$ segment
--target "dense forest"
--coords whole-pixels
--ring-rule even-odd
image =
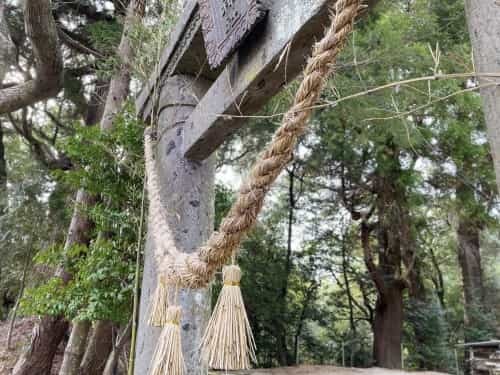
[[[257,348],[258,368],[311,364],[467,373],[469,369],[464,343],[500,338],[500,207],[493,160],[480,91],[485,84],[476,77],[464,0],[397,0],[381,2],[358,21],[310,122],[310,130],[301,140],[293,160],[270,193],[257,225],[243,241],[238,259],[244,275],[240,283]],[[0,5],[0,85],[4,92],[25,81],[48,86],[10,103],[0,94],[0,306],[1,336],[0,370],[1,374],[62,374],[129,374],[143,256],[147,214],[143,146],[144,124],[136,117],[134,99],[154,69],[183,6],[174,0],[120,0],[47,1],[55,25],[57,45],[51,53],[50,39],[36,49],[37,30],[29,28],[27,5],[17,1],[4,0]],[[274,132],[293,99],[298,83],[294,80],[216,152],[215,230],[233,203],[240,182]],[[212,286],[213,305],[222,286],[219,274]],[[20,326],[37,326],[32,340],[28,331],[15,334]],[[50,70],[39,62],[51,58]]]

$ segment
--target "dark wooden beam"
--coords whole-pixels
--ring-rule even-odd
[[[254,33],[250,40],[246,41],[229,63],[196,108],[186,124],[184,150],[186,157],[196,160],[203,160],[218,148],[222,143],[245,123],[245,119],[230,116],[253,115],[285,85],[291,81],[301,72],[310,53],[313,42],[322,36],[325,28],[329,23],[329,8],[334,2],[330,0],[275,0],[270,3],[268,17]],[[371,0],[368,5],[372,6],[377,1]]]

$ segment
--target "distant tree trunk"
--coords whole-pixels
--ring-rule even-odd
[[[500,71],[500,7],[496,1],[476,0],[465,0],[469,30],[474,54],[475,67],[477,72],[482,73],[494,73]],[[495,168],[498,189],[500,192],[500,78],[488,77],[483,77],[479,79],[481,86],[490,83],[489,87],[486,87],[481,90],[481,94],[483,101],[489,140]],[[496,82],[496,85],[490,85]]]
[[[92,333],[88,341],[85,353],[82,360],[79,373],[82,375],[102,375],[107,359],[113,348],[113,331],[114,333],[113,324],[109,321],[97,321],[92,329]]]
[[[278,361],[281,366],[286,366],[294,364],[294,359],[290,354],[287,343],[287,300],[289,280],[292,269],[293,261],[293,251],[292,247],[293,235],[293,227],[295,219],[296,200],[295,185],[295,174],[296,165],[294,164],[291,170],[288,171],[289,182],[288,191],[288,211],[287,234],[287,243],[283,281],[281,288],[280,299],[280,316],[277,317],[276,332],[277,343]]]
[[[380,170],[376,172],[374,179],[374,185],[377,196],[376,201],[377,223],[368,223],[365,218],[361,225],[361,239],[365,263],[377,291],[377,298],[373,328],[374,338],[374,359],[377,366],[387,368],[398,369],[402,367],[402,356],[401,347],[404,316],[403,311],[403,295],[408,282],[402,273],[402,263],[405,252],[410,245],[409,232],[410,225],[406,207],[407,203],[406,193],[397,181],[402,170],[398,158],[398,150],[392,143],[388,141],[387,150],[381,157]],[[372,250],[371,232],[376,232],[376,239],[377,251]],[[386,158],[388,154],[393,155],[390,159]],[[375,262],[375,253],[379,261]]]
[[[19,289],[19,293],[17,298],[16,303],[12,311],[11,321],[9,327],[7,339],[7,349],[10,350],[11,348],[11,343],[12,335],[19,306],[24,293],[26,282],[27,275],[29,267],[31,263],[31,251],[27,254],[23,270],[21,280],[21,284]]]
[[[73,375],[77,374],[82,359],[84,355],[91,324],[87,321],[74,321],[70,337],[65,350],[62,364],[58,375]]]
[[[374,328],[374,357],[377,366],[393,369],[397,369],[401,368],[401,357],[402,359],[401,347],[403,324],[404,315],[403,314],[403,296],[404,288],[401,282],[398,281],[386,282],[384,292],[378,296],[375,309]]]
[[[458,258],[462,275],[465,306],[465,316],[466,340],[480,339],[475,337],[470,337],[470,328],[481,328],[482,311],[484,307],[484,294],[482,272],[480,248],[480,230],[475,223],[467,221],[467,218],[460,218],[457,230],[457,238],[458,242],[457,246]]]
[[[0,120],[0,216],[4,215],[7,205],[7,165],[5,155],[5,150],[4,137],[3,126]]]

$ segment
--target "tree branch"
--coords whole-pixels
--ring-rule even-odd
[[[51,0],[26,0],[24,7],[25,23],[26,33],[31,42],[35,58],[36,78],[15,86],[0,90],[0,114],[11,112],[35,103],[42,100],[55,96],[61,90],[63,83],[63,62],[59,44],[56,25],[51,12]]]

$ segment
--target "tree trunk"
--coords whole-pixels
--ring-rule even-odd
[[[496,1],[476,0],[465,0],[468,25],[474,54],[475,69],[479,73],[496,73],[500,71],[500,7]],[[481,90],[481,94],[483,101],[489,140],[495,168],[498,189],[500,192],[500,86],[500,78],[484,77],[479,80],[481,85],[489,85]]]
[[[117,340],[116,345],[114,345],[113,349],[107,360],[105,368],[102,375],[115,375],[118,367],[119,358],[124,349],[126,345],[130,346],[130,337],[131,333],[132,321],[130,321],[119,336]]]
[[[90,322],[86,321],[74,321],[70,337],[65,349],[63,361],[58,375],[74,375],[78,373],[78,370],[85,351],[88,336],[90,329]]]
[[[53,97],[60,91],[63,85],[63,60],[58,38],[56,23],[52,15],[52,5],[50,0],[24,0],[24,15],[26,34],[31,43],[35,60],[36,78],[11,87],[5,88],[0,88],[0,114],[9,113],[33,104],[39,101]]]
[[[0,89],[1,89],[4,78],[9,69],[11,64],[15,61],[15,47],[12,41],[9,28],[6,17],[5,13],[6,9],[6,5],[3,1],[0,5]]]
[[[480,231],[475,224],[470,222],[465,218],[461,218],[457,229],[458,251],[458,258],[462,275],[465,306],[465,316],[466,340],[473,340],[477,338],[473,337],[468,337],[469,328],[480,328],[482,319],[482,311],[484,307],[484,295],[480,248]]]
[[[5,150],[4,139],[3,126],[0,119],[0,217],[4,214],[7,207],[7,165],[5,157]]]
[[[396,369],[400,369],[402,364],[402,357],[401,348],[403,324],[404,315],[403,314],[403,293],[404,289],[400,282],[395,281],[393,282],[387,282],[383,294],[378,296],[375,310],[374,329],[374,358],[377,366],[385,368]]]
[[[209,87],[208,83],[196,77],[176,76],[168,79],[161,92],[159,107],[160,109],[158,134],[162,134],[157,149],[157,166],[162,184],[162,198],[165,203],[164,209],[177,240],[178,245],[186,252],[194,250],[207,239],[213,230],[214,208],[214,161],[212,157],[202,162],[192,162],[183,158],[183,128],[185,121],[197,103],[197,98],[201,98]],[[200,363],[199,348],[204,329],[208,320],[210,311],[210,294],[208,288],[198,290],[182,290],[179,296],[179,302],[183,309],[182,328],[183,352],[187,367],[187,374],[196,375],[205,373]],[[150,370],[150,362],[161,330],[147,325],[147,315],[150,299],[156,285],[157,271],[154,262],[154,244],[151,233],[148,229],[146,246],[136,350],[135,374],[148,374]]]
[[[10,350],[11,348],[11,340],[16,318],[17,318],[17,313],[19,308],[20,302],[23,296],[25,288],[27,275],[29,267],[31,263],[31,251],[27,254],[23,270],[21,279],[21,283],[18,296],[14,307],[12,311],[12,315],[11,320],[9,327],[7,339],[7,349]]]
[[[54,356],[61,341],[69,328],[69,322],[63,317],[53,317],[47,316],[41,318],[34,328],[32,340],[29,349],[25,351],[18,361],[15,367],[12,375],[42,375],[50,373]],[[90,231],[92,224],[87,216],[83,207],[93,203],[93,198],[83,191],[78,191],[74,211],[65,245],[65,250],[69,249],[76,244],[88,244]],[[71,275],[61,268],[57,271],[57,275],[66,283],[71,280]],[[39,367],[41,372],[37,372]]]
[[[94,326],[85,351],[80,368],[79,375],[101,375],[105,367],[107,359],[113,348],[113,324],[109,321],[97,321]]]
[[[116,114],[115,108],[119,105],[123,105],[123,102],[129,93],[128,88],[130,69],[131,69],[130,63],[134,56],[134,51],[130,48],[121,49],[123,44],[128,44],[130,33],[125,33],[127,30],[130,32],[130,23],[135,21],[137,17],[142,17],[145,5],[144,0],[133,0],[129,6],[124,29],[120,46],[119,54],[125,52],[129,55],[119,55],[119,58],[124,62],[119,70],[113,78],[107,97],[120,98],[121,102],[115,99],[111,100],[112,104],[112,108],[108,109],[104,108],[103,113],[108,113],[105,123],[102,119],[101,128],[104,130],[109,130],[113,121],[113,118],[110,113]],[[80,205],[84,205],[93,204],[94,199],[82,190],[77,193],[76,204],[65,247],[67,249],[76,244],[88,244],[89,237],[92,224],[83,212],[79,208]],[[49,344],[58,346],[59,342],[56,343],[51,337],[45,337],[44,333],[51,333],[50,326],[39,328],[40,335],[39,340],[33,341],[30,348],[19,361],[26,364],[16,366],[17,371],[14,371],[13,375],[33,375],[28,371],[30,367],[29,363],[48,362],[52,363],[53,357],[47,358],[42,357],[48,353],[52,353],[52,351],[46,351],[41,349]],[[40,324],[54,320],[58,320],[58,326],[64,326],[64,330],[68,328],[69,324],[62,316],[57,318],[42,319]],[[62,268],[57,272],[64,282],[71,280],[72,276]],[[93,107],[89,109],[87,121],[92,121],[96,119],[95,114],[101,113]],[[41,346],[38,348],[33,348],[35,344]],[[127,85],[123,85],[124,79]]]
[[[29,375],[46,375],[50,374],[53,359],[57,351],[59,345],[67,332],[68,324],[66,320],[55,317],[45,316],[37,323],[33,329],[32,337],[30,347],[31,350],[24,353],[17,362],[12,375],[24,374]]]

